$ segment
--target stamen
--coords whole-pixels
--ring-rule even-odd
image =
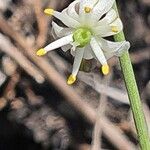
[[[90,13],[92,10],[92,8],[88,7],[84,7],[85,14],[86,13]]]
[[[102,66],[102,71],[104,75],[107,75],[109,72],[109,68],[108,64],[106,64]]]
[[[42,56],[46,54],[47,52],[44,48],[42,48],[40,49],[36,52],[37,57],[38,56]]]
[[[72,75],[70,75],[67,81],[68,86],[69,85],[72,85],[76,80],[76,76]]]
[[[117,26],[111,26],[111,29],[112,31],[117,33],[119,31]]]
[[[53,15],[54,13],[54,9],[53,9],[48,8],[44,10],[44,13],[48,15]]]

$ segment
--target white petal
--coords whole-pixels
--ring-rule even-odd
[[[65,52],[72,48],[72,45],[70,44],[63,46],[60,48]]]
[[[64,28],[60,26],[53,21],[52,22],[52,32],[54,32],[58,38],[59,37],[61,36],[59,35],[60,33]],[[55,38],[56,38],[56,37],[55,36]]]
[[[54,39],[57,39],[58,36],[56,34],[54,30],[54,28],[52,28],[51,33]]]
[[[72,33],[72,29],[70,28],[64,28],[60,26],[53,21],[52,24],[52,31],[54,31],[54,33],[55,33],[57,37],[61,37],[66,36]]]
[[[85,25],[89,24],[87,25],[92,27],[95,23],[95,20],[94,22],[92,15],[92,10],[94,6],[95,6],[98,1],[99,0],[81,0],[80,5],[79,14],[80,20],[80,24],[81,22],[82,26],[87,26]],[[85,13],[85,7],[90,8],[91,9],[91,13]]]
[[[88,24],[88,27],[93,27],[95,23],[92,17],[91,13],[84,13],[81,15],[80,16],[79,20],[82,26],[87,26]]]
[[[84,55],[83,58],[88,60],[94,58],[95,55],[94,55],[90,45],[89,45],[85,47]]]
[[[65,36],[66,36],[72,33],[71,30],[72,29],[67,28],[67,29],[60,26],[53,21],[52,24],[52,37],[53,35],[54,39],[57,39],[59,36],[59,38]],[[71,49],[72,45],[70,44],[66,45],[65,45],[60,48],[65,52],[70,49]],[[67,30],[69,31],[66,31]]]
[[[94,58],[95,58],[95,54],[94,54],[90,45],[89,45],[84,48],[84,50],[85,48],[83,58],[88,60]],[[73,57],[74,55],[75,57],[76,51],[74,51],[71,49],[71,45],[70,48],[69,47],[67,47],[72,50],[70,52]],[[67,50],[66,48],[65,50]]]
[[[130,43],[126,41],[118,42],[113,42],[100,38],[98,41],[99,44],[104,53],[106,58],[108,59],[115,55],[116,56],[121,56],[123,52],[128,50],[130,47]]]
[[[77,48],[75,54],[75,56],[73,66],[72,75],[76,76],[79,70],[80,66],[83,56],[84,52],[84,48]]]
[[[120,18],[115,19],[117,20],[113,20],[115,21],[110,24],[111,28],[112,26],[116,26],[118,28],[118,32],[122,31],[123,29],[123,24]]]
[[[108,25],[103,26],[105,25],[103,25],[93,28],[93,31],[95,35],[101,35],[99,36],[104,37],[111,36],[117,34],[121,31],[123,30],[123,25],[121,20],[119,19],[121,18],[117,18],[115,21]],[[116,27],[118,31],[117,32],[113,32],[112,29],[112,27]]]
[[[95,56],[92,50],[90,45],[87,46],[83,48],[85,49],[84,52],[83,58],[88,60],[94,58]],[[66,51],[70,49],[71,56],[72,54],[73,58],[74,56],[75,58],[76,50],[75,51],[72,49],[71,48],[72,47],[71,44],[69,49],[69,45],[68,47],[64,47],[66,48],[62,50],[66,50]],[[78,47],[77,46],[77,48],[78,48]],[[67,48],[68,48],[68,49],[67,50]]]
[[[54,16],[64,23],[65,25],[69,27],[76,28],[80,26],[80,23],[68,15],[67,16],[67,11],[66,13],[67,9],[64,10],[64,11],[60,13],[61,12],[55,11],[54,10],[53,16]]]
[[[51,43],[44,48],[47,52],[55,49],[61,47],[70,43],[73,42],[73,35],[72,34],[65,37],[62,37],[62,38],[55,41]]]
[[[70,52],[73,57],[75,56],[76,52],[71,49],[70,48]]]
[[[98,2],[93,9],[93,13],[91,14],[93,14],[93,18],[96,18],[94,19],[99,20],[102,16],[102,15],[106,13],[111,9],[113,5],[115,0],[99,0]]]
[[[67,14],[76,20],[79,21],[79,16],[76,11],[76,8],[75,8],[77,4],[78,4],[80,0],[77,0],[73,2],[68,6],[67,11],[69,13]]]
[[[97,26],[100,26],[112,23],[117,17],[117,14],[115,10],[113,9],[111,9],[106,15],[105,17],[98,22]]]
[[[80,4],[79,15],[80,15],[84,13],[85,13],[84,10],[85,7],[89,7],[89,8],[93,9],[93,8],[96,4],[98,1],[99,0],[80,0]]]
[[[92,37],[90,43],[93,51],[95,55],[98,60],[102,65],[107,64],[107,61],[102,50],[99,45],[97,41],[94,37]]]

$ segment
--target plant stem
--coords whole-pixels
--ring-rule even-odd
[[[130,59],[129,53],[127,52],[125,52],[119,59],[122,70],[124,77],[125,82],[131,107],[134,119],[137,132],[141,149],[144,150],[149,150],[150,148],[150,143],[148,131],[147,125],[145,119],[144,113],[142,108],[142,104],[140,98],[137,86],[134,74],[132,66]],[[125,37],[123,31],[118,34],[114,36],[115,41],[124,41],[125,39]],[[118,11],[117,9],[117,5],[115,4],[114,8]]]

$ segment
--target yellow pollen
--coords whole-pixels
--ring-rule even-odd
[[[109,68],[108,64],[106,64],[102,66],[102,71],[104,75],[107,75],[109,72]]]
[[[119,31],[117,26],[111,26],[111,29],[112,31],[117,33]]]
[[[37,56],[42,56],[46,54],[48,52],[44,49],[43,48],[39,49],[36,53]]]
[[[53,15],[54,13],[54,9],[53,9],[48,8],[44,10],[44,13],[47,15]]]
[[[84,7],[85,14],[86,13],[90,13],[92,9],[89,7]]]
[[[67,81],[68,86],[69,85],[72,85],[76,80],[76,76],[72,75],[70,75]]]

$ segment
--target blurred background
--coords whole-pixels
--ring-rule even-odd
[[[73,1],[70,0],[0,0],[0,150],[90,150],[91,146],[101,145],[101,149],[106,149],[115,150],[119,149],[123,150],[138,149],[139,147],[133,119],[118,59],[114,57],[108,61],[111,68],[110,76],[104,77],[99,70],[100,66],[95,60],[88,61],[84,60],[76,83],[71,87],[66,84],[66,79],[70,73],[72,68],[73,58],[69,52],[65,53],[60,49],[51,52],[46,56],[40,58],[35,55],[36,50],[54,40],[51,33],[51,23],[52,19],[57,20],[54,18],[45,16],[43,13],[44,8],[50,7],[56,10],[61,11]],[[124,30],[126,35],[126,39],[131,42],[130,54],[145,113],[149,128],[150,126],[150,36],[150,0],[125,0],[127,1],[118,0],[121,18],[124,24]],[[96,120],[96,126],[94,126]]]

